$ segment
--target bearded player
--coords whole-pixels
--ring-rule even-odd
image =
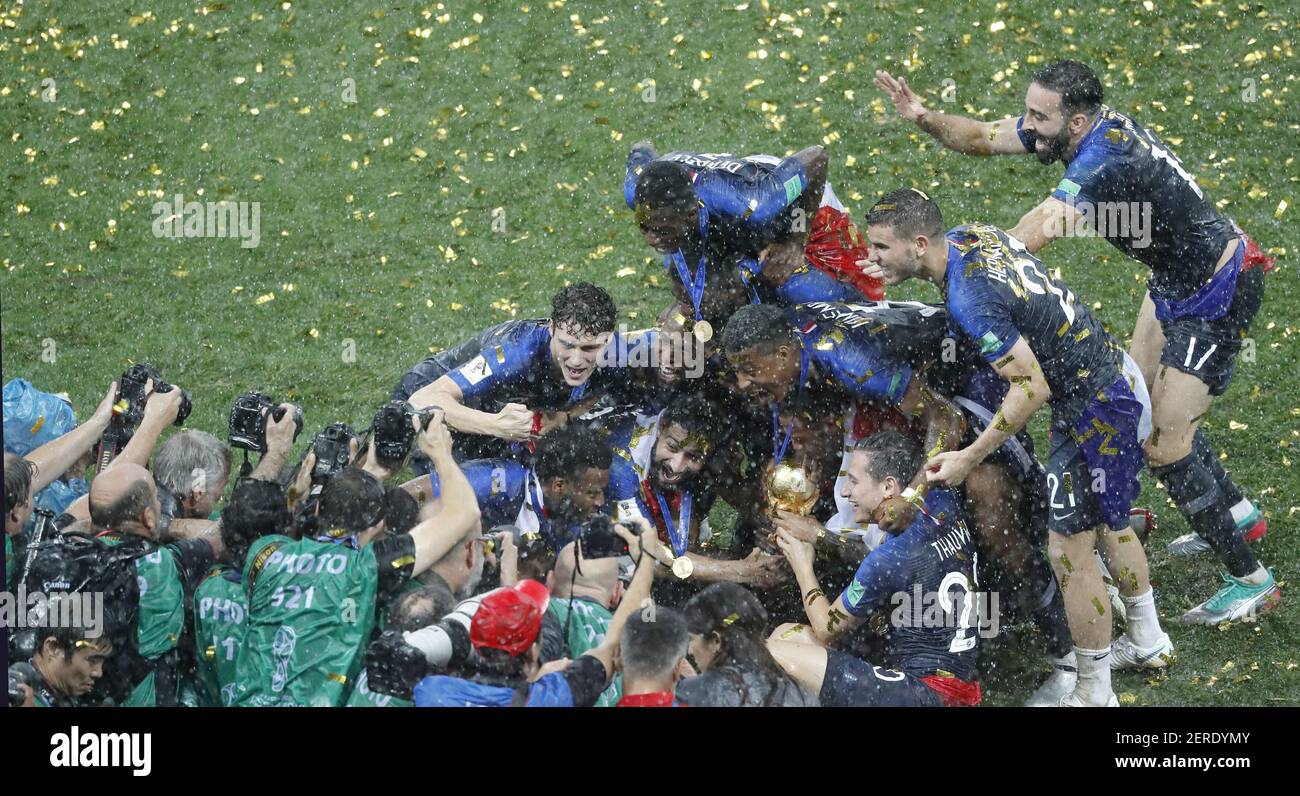
[[[1169,148],[1132,118],[1105,105],[1102,84],[1092,69],[1077,61],[1059,61],[1037,72],[1026,93],[1024,115],[988,123],[928,110],[916,99],[905,81],[877,71],[875,84],[890,97],[899,113],[954,151],[980,155],[1033,153],[1044,166],[1061,160],[1066,173],[1051,195],[1023,217],[1010,232],[1033,255],[1069,230],[1092,226],[1116,248],[1152,269],[1147,293],[1138,316],[1131,351],[1151,394],[1154,430],[1144,447],[1147,462],[1194,532],[1169,544],[1172,555],[1190,555],[1212,549],[1228,569],[1222,589],[1184,615],[1185,622],[1212,624],[1251,617],[1276,605],[1280,595],[1273,577],[1247,545],[1267,533],[1267,523],[1224,470],[1199,425],[1214,398],[1226,392],[1242,340],[1263,299],[1264,275],[1274,262],[1230,219],[1221,215]]]

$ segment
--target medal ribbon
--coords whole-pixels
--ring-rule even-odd
[[[780,406],[778,402],[772,406],[773,433],[773,448],[774,462],[779,463],[783,460],[791,440],[794,423],[793,416],[785,431],[784,436],[778,443],[780,435]],[[809,357],[806,348],[801,344],[800,356],[801,355],[799,380],[797,386],[797,393],[802,393],[809,366]]]
[[[669,256],[692,302],[695,314],[695,320],[702,320],[702,315],[700,309],[707,276],[707,258],[701,253],[695,274],[691,274],[680,249]],[[707,236],[707,212],[702,206],[699,212],[699,229],[702,242]]]
[[[683,492],[681,498],[679,520],[674,527],[669,505],[665,499],[656,491],[654,495],[660,509],[668,532],[674,555],[679,557],[685,554],[689,543],[689,535],[693,504],[693,495],[689,492]]]

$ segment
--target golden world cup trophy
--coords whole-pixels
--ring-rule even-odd
[[[778,510],[791,512],[800,515],[809,515],[821,492],[814,476],[803,466],[781,462],[769,467],[764,482],[766,500],[769,513],[775,514]]]

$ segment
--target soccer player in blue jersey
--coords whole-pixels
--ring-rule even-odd
[[[435,405],[445,410],[447,426],[460,433],[517,441],[533,439],[567,423],[574,407],[600,388],[598,363],[602,353],[615,337],[616,311],[613,300],[603,288],[582,281],[565,287],[553,297],[551,318],[510,321],[490,328],[462,344],[420,362],[408,372],[394,390],[393,398],[409,400],[417,409]],[[507,453],[504,447],[475,446],[461,438],[461,458],[480,458]]]
[[[958,495],[948,489],[931,489],[917,505],[916,519],[900,534],[890,538],[864,558],[847,588],[833,600],[821,590],[815,570],[813,545],[782,529],[778,531],[778,544],[789,560],[804,596],[808,624],[779,626],[767,643],[774,657],[803,689],[818,696],[822,705],[840,707],[975,706],[981,698],[976,671],[981,618],[977,616],[974,576],[974,544],[959,507]],[[921,471],[925,456],[912,439],[896,431],[882,431],[856,444],[843,491],[862,520],[869,518],[883,501],[904,494]],[[829,647],[876,610],[888,611],[891,625],[883,668]],[[924,605],[912,605],[919,595]]]
[[[825,179],[827,156],[820,147],[809,147],[783,159],[760,155],[740,158],[732,155],[675,151],[659,157],[649,142],[636,143],[629,154],[624,187],[625,198],[647,243],[661,254],[678,298],[690,308],[697,332],[704,340],[736,309],[746,303],[774,302],[788,305],[810,301],[856,301],[883,296],[876,283],[866,280],[851,262],[866,250],[843,242],[858,237]]]
[[[1220,214],[1176,156],[1155,135],[1128,116],[1105,105],[1102,84],[1090,67],[1076,61],[1059,61],[1037,72],[1026,93],[1024,115],[986,123],[925,109],[904,81],[877,71],[876,83],[891,99],[899,113],[951,149],[968,154],[1035,154],[1042,164],[1065,163],[1066,173],[1051,195],[1023,217],[1010,232],[1033,254],[1071,230],[1091,228],[1122,252],[1151,268],[1147,294],[1138,315],[1131,351],[1151,392],[1154,430],[1144,447],[1148,463],[1194,531],[1170,544],[1170,553],[1182,556],[1213,549],[1229,571],[1219,592],[1184,615],[1184,621],[1211,624],[1251,617],[1276,605],[1281,596],[1271,573],[1256,558],[1246,542],[1262,538],[1268,527],[1257,507],[1243,495],[1224,470],[1199,425],[1214,398],[1226,392],[1242,340],[1263,299],[1264,274],[1273,263],[1232,220]]]
[[[655,415],[642,415],[614,430],[610,439],[613,450],[608,495],[617,522],[629,523],[644,520],[657,530],[661,541],[672,548],[675,557],[686,557],[692,563],[687,577],[693,584],[730,581],[768,588],[788,578],[782,558],[754,548],[746,559],[724,560],[705,554],[699,546],[712,537],[707,517],[716,495],[708,465],[727,441],[727,416],[716,403],[695,394],[675,398],[664,411]]]
[[[511,524],[520,534],[539,533],[557,551],[571,540],[575,526],[601,512],[605,505],[612,457],[609,443],[602,431],[581,425],[572,425],[555,432],[541,441],[530,465],[509,459],[473,460],[460,465],[476,496],[483,524],[488,528]],[[422,516],[435,508],[441,491],[438,473],[433,472],[402,485],[422,504]]]
[[[1078,670],[1077,686],[1058,703],[1067,706],[1118,704],[1110,683],[1110,668],[1160,668],[1172,657],[1172,643],[1160,627],[1142,544],[1129,526],[1129,509],[1140,488],[1136,478],[1143,464],[1138,432],[1143,406],[1122,370],[1123,352],[1082,302],[1050,276],[1018,240],[991,226],[973,223],[944,233],[942,216],[936,203],[918,189],[900,189],[884,195],[866,216],[872,263],[888,286],[914,277],[933,282],[943,293],[953,329],[981,346],[981,353],[1011,386],[993,420],[970,446],[930,457],[926,477],[953,487],[1024,425],[1046,403],[1052,413],[1048,471],[1050,556],[1064,591]],[[1126,603],[1128,633],[1111,646],[1111,622],[1100,572],[1090,564],[1096,549],[1102,553]]]

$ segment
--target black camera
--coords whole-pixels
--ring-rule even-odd
[[[116,415],[122,425],[130,430],[126,436],[127,440],[142,420],[147,399],[146,387],[149,380],[153,380],[153,391],[159,393],[167,393],[177,388],[163,380],[158,370],[149,363],[140,363],[130,367],[120,378],[118,386],[118,405],[126,404]],[[182,390],[182,399],[174,425],[181,426],[192,411],[192,404],[189,394]]]
[[[391,462],[403,461],[409,454],[415,439],[416,432],[411,423],[411,418],[420,418],[420,429],[427,428],[435,407],[417,410],[404,400],[393,400],[381,407],[375,415],[372,425],[374,452],[379,459]]]
[[[26,686],[34,692],[38,691],[43,683],[43,679],[31,663],[23,661],[11,665],[8,671],[8,707],[15,707],[20,706],[25,703],[26,693],[21,686]]]
[[[311,476],[312,484],[321,484],[326,480],[349,466],[352,459],[350,443],[358,437],[348,424],[341,422],[328,425],[314,438],[311,450],[315,453],[316,461]]]
[[[630,554],[628,544],[614,529],[614,523],[608,515],[598,514],[581,524],[578,540],[583,558],[590,559],[612,558]]]
[[[162,380],[157,368],[148,363],[140,363],[130,367],[119,379],[111,423],[97,447],[98,470],[102,471],[111,463],[112,459],[124,449],[142,420],[149,395],[146,389],[149,380],[153,380],[153,391],[159,393],[171,392],[176,387]],[[174,425],[181,426],[192,411],[192,404],[189,394],[182,390],[182,398]]]
[[[257,392],[251,392],[237,398],[230,413],[228,425],[229,441],[232,447],[259,453],[265,453],[267,449],[266,430],[268,416],[278,422],[282,419],[286,410],[275,401]],[[302,429],[302,416],[301,409],[295,405],[295,422],[294,441]]]

